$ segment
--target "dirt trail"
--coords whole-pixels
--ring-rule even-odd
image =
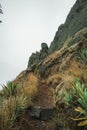
[[[52,95],[52,90],[49,88],[47,87],[49,86],[45,85],[47,84],[40,81],[38,87],[38,92],[35,96],[33,100],[33,105],[35,106],[39,106],[43,108],[53,108],[54,107]],[[54,130],[54,121],[51,119],[50,119],[46,121],[41,121],[41,120],[30,117],[26,117],[26,121],[28,121],[27,124],[27,125],[26,129],[23,130]]]
[[[33,102],[34,104],[34,105],[43,107],[48,108],[54,107],[53,99],[52,96],[53,94],[51,88],[48,87],[47,84],[40,81],[38,87],[38,92],[34,98]]]

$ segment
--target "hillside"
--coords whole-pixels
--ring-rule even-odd
[[[40,52],[33,53],[29,59],[27,69],[22,72],[17,76],[15,80],[7,84],[7,86],[3,86],[3,89],[0,94],[0,105],[1,103],[0,110],[0,129],[3,130],[87,130],[87,120],[87,0],[78,0],[72,8],[64,24],[60,26],[49,48],[46,43],[42,43]]]
[[[70,12],[67,17],[65,23],[60,25],[58,28],[58,31],[57,31],[53,40],[51,43],[49,49],[46,43],[42,43],[41,45],[41,49],[40,52],[33,53],[29,59],[28,66],[28,68],[31,64],[35,63],[39,63],[37,62],[40,61],[44,58],[50,54],[54,53],[57,50],[61,49],[65,42],[68,40],[79,31],[84,28],[87,27],[87,1],[85,0],[77,0],[73,7],[72,7]],[[74,42],[73,44],[75,44]]]

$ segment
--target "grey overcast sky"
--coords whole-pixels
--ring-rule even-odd
[[[40,50],[40,46],[42,42],[46,42],[49,46],[53,39],[56,31],[57,31],[59,25],[65,22],[66,17],[68,14],[71,8],[76,1],[77,0],[0,0],[0,2],[2,6],[3,11],[3,15],[0,15],[0,19],[2,19],[3,23],[0,24],[0,83],[3,84],[7,82],[5,81],[10,81],[14,79],[22,70],[26,69],[29,57],[33,51],[34,52],[35,52]]]

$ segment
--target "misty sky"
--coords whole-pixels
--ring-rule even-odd
[[[10,81],[14,79],[21,71],[27,68],[28,60],[32,52],[35,52],[40,50],[40,46],[42,42],[46,42],[49,46],[53,39],[56,31],[57,31],[59,25],[65,22],[66,17],[76,0],[0,0],[1,6],[2,4],[3,15],[0,15],[0,19],[2,19],[3,23],[0,24],[0,83],[2,84],[7,82],[5,81]]]

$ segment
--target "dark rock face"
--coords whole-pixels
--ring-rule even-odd
[[[30,116],[34,118],[38,119],[42,121],[45,121],[50,119],[53,113],[54,109],[55,108],[42,108],[38,106],[31,106],[30,108],[29,106],[28,112],[29,116]]]
[[[77,32],[86,27],[87,27],[87,0],[77,0],[77,1],[73,7],[72,8],[68,16],[67,17],[67,18],[64,24],[60,25],[57,32],[56,33],[56,34],[53,41],[52,42],[49,49],[49,54],[52,53],[57,50],[61,48],[66,40],[67,40],[68,37],[72,36]]]
[[[41,45],[40,56],[40,60],[44,59],[48,54],[48,45],[46,43],[42,43]]]
[[[40,53],[38,52],[34,53],[33,52],[29,59],[28,66],[28,67],[34,64],[34,63],[38,63],[40,59],[39,60],[40,56]]]
[[[29,59],[28,66],[29,67],[34,64],[37,64],[38,63],[45,58],[46,58],[46,57],[48,54],[48,45],[46,43],[42,43],[41,45],[41,49],[40,52],[32,53],[32,54]]]
[[[42,43],[41,46],[41,50],[44,51],[48,51],[48,45],[46,43]]]

